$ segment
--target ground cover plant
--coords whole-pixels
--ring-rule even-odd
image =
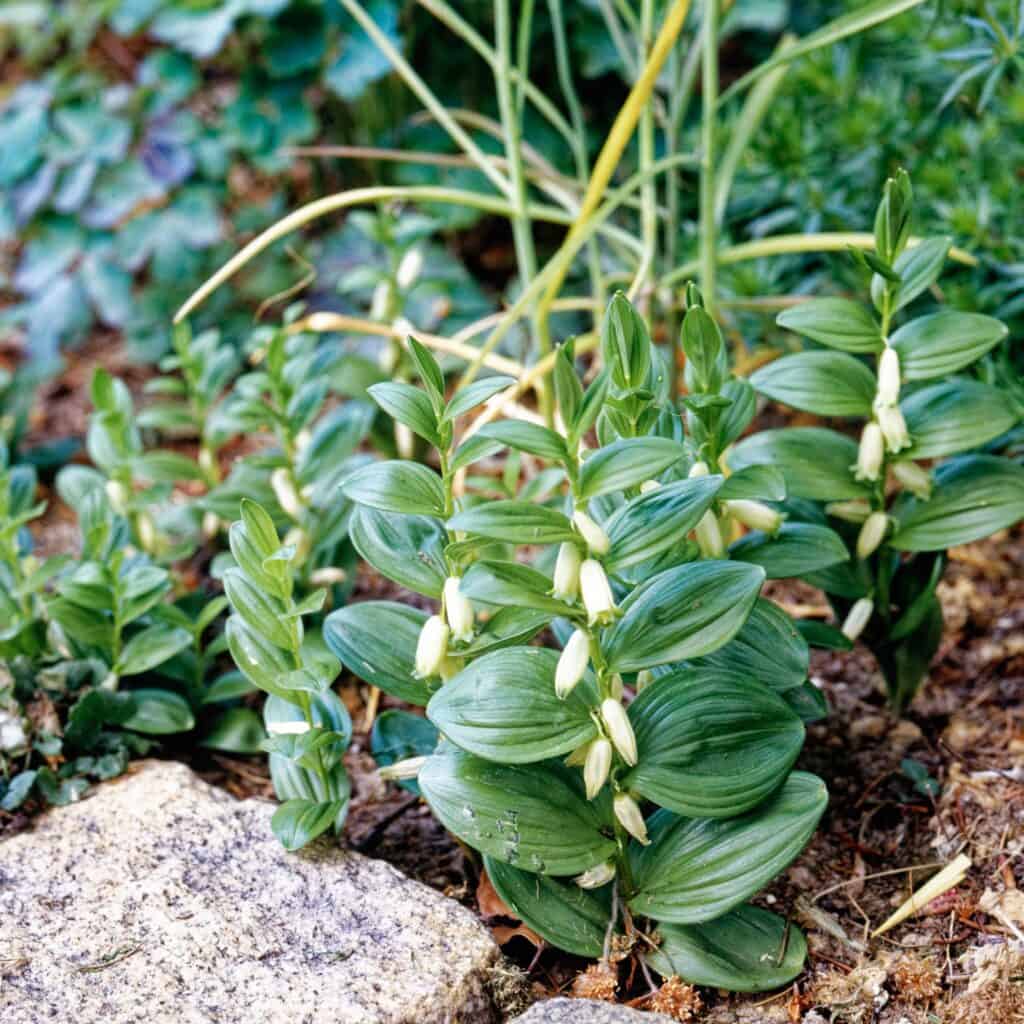
[[[878,158],[891,178],[842,167],[823,206],[820,171],[791,172],[784,143],[816,120],[814,153],[865,130],[848,92],[877,65],[868,39],[924,14],[912,0],[837,7],[831,19],[801,22],[725,88],[724,43],[757,22],[749,4],[598,5],[625,100],[596,133],[581,104],[577,13],[561,5],[492,5],[481,25],[439,0],[420,6],[481,60],[493,90],[493,119],[466,116],[394,29],[391,7],[344,0],[302,73],[321,75],[335,41],[356,37],[370,79],[392,67],[454,153],[388,152],[404,172],[392,183],[329,193],[271,224],[169,314],[182,291],[160,289],[160,272],[134,283],[104,262],[139,221],[178,251],[164,218],[177,198],[108,226],[81,249],[79,227],[31,208],[25,259],[40,292],[15,317],[49,329],[56,298],[83,330],[97,282],[158,293],[159,374],[134,389],[102,368],[91,376],[91,411],[82,458],[26,444],[32,365],[4,377],[0,493],[0,811],[70,802],[144,753],[268,755],[277,837],[292,852],[347,823],[363,738],[385,777],[420,798],[480,865],[506,911],[559,950],[713,988],[755,992],[786,984],[801,972],[808,946],[788,904],[769,912],[760,896],[801,853],[827,810],[831,766],[803,742],[830,711],[811,658],[874,656],[896,712],[907,712],[940,644],[946,553],[1015,525],[1024,511],[1018,365],[1013,228],[991,233],[950,202],[949,183],[900,171],[896,153]],[[944,55],[973,73],[939,84],[934,53],[919,78],[939,120],[968,104],[982,126],[1013,102],[1020,21],[987,15],[966,28],[988,40]],[[201,13],[165,3],[150,28],[182,49],[283,23],[304,5],[211,5]],[[440,228],[494,223],[506,227],[505,272],[489,297],[438,241]],[[264,253],[302,228],[344,211],[344,226],[318,242],[317,277]],[[43,494],[73,512],[76,537],[57,552],[35,552]],[[269,302],[254,325],[223,315],[228,281],[258,283]],[[901,777],[926,801],[940,794],[926,764],[906,758]],[[778,595],[808,585],[828,597],[791,618]],[[56,155],[21,171],[54,184],[68,169]],[[920,146],[927,103],[914,94],[903,112]],[[172,262],[171,277],[197,284],[211,264]],[[535,39],[549,40],[555,80],[532,54]],[[815,118],[793,118],[786,90],[798,91]],[[824,62],[849,59],[856,70],[830,79]],[[1012,216],[1013,195],[998,188],[999,219]],[[350,701],[353,678],[365,682],[365,706]]]

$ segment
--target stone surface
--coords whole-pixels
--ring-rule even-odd
[[[620,1005],[585,999],[556,998],[535,1003],[528,1011],[512,1020],[511,1024],[674,1024],[670,1017],[661,1014],[642,1012]]]
[[[488,1024],[497,1018],[489,988],[499,952],[485,929],[469,911],[382,863],[323,844],[299,854],[284,853],[269,829],[270,803],[238,800],[203,783],[182,764],[151,761],[120,780],[98,787],[81,803],[46,814],[34,830],[0,843],[0,1020],[5,1024],[328,1024]]]

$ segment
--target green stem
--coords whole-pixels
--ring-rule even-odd
[[[641,191],[642,210],[641,215],[641,231],[643,242],[643,254],[640,270],[636,282],[637,291],[640,295],[648,282],[653,278],[658,231],[656,182],[653,177],[647,176]],[[645,175],[654,163],[655,133],[653,103],[649,102],[645,106],[641,115],[638,130],[639,169]],[[641,65],[645,64],[649,57],[654,35],[654,0],[641,0]]]
[[[705,306],[710,315],[714,315],[716,255],[715,194],[714,172],[716,113],[718,90],[718,0],[705,0],[704,8],[702,82],[702,100],[700,202],[700,282]]]

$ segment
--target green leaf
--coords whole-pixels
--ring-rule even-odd
[[[324,622],[323,636],[328,647],[353,674],[393,696],[412,704],[425,705],[430,697],[429,685],[414,676],[416,644],[427,615],[422,611],[396,602],[374,601],[349,605],[330,614]]]
[[[474,434],[459,445],[454,454],[449,465],[449,472],[454,473],[502,449],[503,443],[479,434]]]
[[[887,543],[894,549],[906,551],[935,551],[981,539],[1024,519],[1024,467],[996,456],[973,455],[956,458],[940,466],[934,473],[934,485],[931,498],[926,501],[904,495],[891,509],[897,525]]]
[[[1008,393],[977,381],[956,378],[916,391],[900,404],[913,443],[911,448],[901,453],[901,457],[920,459],[938,458],[978,448],[1009,430],[1017,423],[1019,416]]]
[[[458,513],[448,521],[447,526],[450,532],[458,531],[516,544],[549,544],[573,539],[575,535],[570,520],[561,512],[545,506],[518,500],[500,500],[483,503]]]
[[[439,731],[463,749],[479,757],[505,764],[526,764],[564,755],[594,738],[597,729],[590,714],[597,702],[592,688],[579,684],[564,701],[555,695],[554,681],[559,652],[547,648],[519,647],[499,650],[473,661],[430,699],[426,713]]]
[[[487,424],[478,431],[479,436],[488,438],[517,450],[562,462],[569,456],[563,437],[546,427],[520,420],[505,420],[495,423]]]
[[[266,593],[251,581],[242,570],[235,568],[224,571],[223,584],[233,610],[255,631],[280,648],[291,649],[297,638],[295,622],[284,619],[284,605],[272,595]]]
[[[622,292],[617,292],[609,302],[602,324],[602,342],[603,364],[608,367],[613,382],[618,389],[625,390],[645,387],[651,360],[651,341],[644,321]]]
[[[294,665],[287,654],[258,630],[252,628],[238,615],[232,615],[226,623],[225,632],[230,652],[239,670],[257,687],[265,692],[285,698],[286,692],[281,685],[281,681]]]
[[[216,678],[208,687],[202,699],[202,704],[209,704],[232,700],[258,692],[258,688],[239,670],[233,670],[224,673]]]
[[[829,800],[824,783],[814,775],[794,771],[772,797],[747,813],[725,819],[685,818],[661,812],[652,821],[650,846],[633,850],[633,870],[637,893],[628,904],[637,913],[675,924],[693,924],[716,919],[753,897],[797,857],[812,836]]]
[[[587,801],[562,772],[549,765],[502,766],[450,747],[430,757],[419,775],[420,786],[431,808],[447,829],[480,852],[527,871],[557,875],[575,875],[608,859],[616,849],[612,830],[605,804]]]
[[[129,692],[133,702],[133,712],[122,724],[125,729],[147,734],[162,735],[189,731],[195,726],[195,720],[188,702],[177,693],[160,689],[138,689]]]
[[[751,465],[740,470],[726,478],[718,496],[722,500],[748,499],[773,502],[780,502],[785,500],[787,496],[786,482],[782,474],[776,467],[768,465]]]
[[[880,326],[865,306],[851,300],[839,298],[819,298],[804,302],[785,310],[776,317],[776,324],[834,349],[855,354],[879,353],[884,346]]]
[[[438,744],[439,736],[437,728],[427,719],[403,710],[386,710],[376,717],[371,735],[371,751],[377,764],[382,767],[388,766],[400,761],[419,756],[427,756],[433,753]],[[404,779],[397,782],[401,787],[420,795],[421,791],[417,779]]]
[[[791,407],[824,416],[870,416],[876,389],[875,375],[861,362],[847,353],[808,351],[778,358],[757,371],[750,377],[750,382],[758,392]]]
[[[605,494],[624,491],[647,480],[655,478],[685,455],[684,447],[676,441],[659,437],[625,438],[601,448],[589,456],[581,465],[576,495],[579,500],[589,500]]]
[[[797,629],[810,646],[833,650],[851,650],[854,644],[837,628],[812,619],[799,619],[795,623]]]
[[[682,327],[681,340],[687,362],[687,370],[692,376],[693,390],[698,393],[716,393],[721,382],[718,373],[718,365],[723,346],[722,338],[717,324],[701,306],[693,305],[685,314]]]
[[[729,554],[732,559],[761,566],[769,579],[794,578],[847,561],[850,555],[841,537],[828,527],[809,523],[785,522],[774,537],[759,531],[752,531],[730,546]]]
[[[618,509],[603,525],[612,545],[603,561],[609,572],[615,573],[653,558],[677,544],[682,537],[695,527],[714,500],[723,484],[723,478],[716,474],[671,483],[634,498]]]
[[[497,375],[475,381],[468,386],[457,390],[447,405],[444,415],[445,420],[454,420],[467,413],[500,392],[514,385],[517,381],[511,376]]]
[[[417,435],[432,445],[439,445],[437,418],[431,400],[425,392],[410,384],[402,382],[388,381],[370,386],[367,390],[375,402],[394,420],[405,425]]]
[[[758,804],[779,786],[791,768],[803,745],[804,725],[777,694],[749,677],[719,668],[681,668],[659,678],[645,688],[629,708],[639,751],[638,763],[623,780],[625,785],[670,811],[695,817],[722,818],[740,814]]]
[[[444,407],[444,381],[443,374],[437,361],[429,349],[411,335],[407,340],[408,351],[416,367],[420,377],[430,396],[436,411],[440,414]]]
[[[447,539],[444,530],[434,517],[401,515],[379,511],[368,506],[357,506],[349,525],[349,536],[359,555],[385,577],[416,593],[439,599],[447,573],[444,550]]]
[[[477,657],[490,651],[515,645],[524,645],[550,623],[554,616],[550,611],[507,606],[500,608],[483,623],[474,637],[467,645],[458,647],[459,655],[469,658]]]
[[[759,597],[748,618],[734,638],[716,651],[695,661],[695,665],[719,668],[733,671],[755,680],[777,692],[800,686],[807,678],[809,667],[809,651],[808,644],[789,615],[774,603]]]
[[[340,801],[317,801],[298,798],[287,800],[276,810],[271,819],[271,827],[278,840],[287,851],[293,852],[302,848],[311,842],[324,832],[335,822],[344,804]]]
[[[477,561],[466,571],[460,589],[465,596],[485,604],[526,608],[539,612],[548,612],[553,616],[572,615],[574,610],[571,606],[551,596],[552,580],[532,567],[513,562]]]
[[[785,691],[782,696],[785,701],[804,723],[818,721],[827,717],[829,713],[829,704],[823,692],[807,679],[802,685]]]
[[[647,954],[645,960],[663,977],[677,976],[692,984],[741,992],[759,992],[781,987],[797,976],[802,969],[807,954],[806,941],[799,928],[782,918],[758,907],[744,906],[716,920],[696,925],[661,925],[657,930],[662,940],[657,950]]]
[[[902,379],[906,381],[924,380],[939,377],[946,377],[972,364],[1007,336],[1007,327],[999,320],[980,314],[946,310],[918,318],[902,326],[891,335],[890,344],[899,354]]]
[[[603,955],[604,944],[610,918],[610,908],[606,893],[584,889],[571,882],[566,882],[543,875],[520,870],[492,857],[484,857],[487,874],[499,896],[515,915],[543,938],[559,949],[582,956],[599,957]]]
[[[438,475],[421,464],[397,460],[369,464],[346,477],[342,485],[345,494],[353,501],[382,511],[443,517],[446,509],[444,488]]]
[[[215,721],[210,729],[200,741],[200,745],[208,748],[232,753],[249,754],[257,754],[262,750],[261,744],[267,736],[260,716],[252,709],[240,707],[225,710]]]
[[[704,655],[720,647],[736,634],[751,611],[765,576],[760,567],[724,561],[708,561],[679,566],[662,572],[635,589],[622,606],[623,616],[605,637],[604,648],[609,668],[614,671],[631,671]]]
[[[192,636],[188,630],[163,623],[157,623],[148,627],[131,637],[125,645],[115,666],[115,671],[122,676],[130,676],[144,673],[161,665],[172,657],[192,644]]]
[[[789,497],[823,501],[836,501],[869,497],[870,486],[855,479],[851,468],[857,461],[858,447],[855,441],[830,429],[814,427],[796,427],[757,432],[739,443],[728,453],[727,460],[732,471],[737,472],[751,465],[772,465],[781,471],[786,482]]]
[[[952,239],[947,236],[924,239],[920,243],[905,250],[895,261],[894,269],[901,279],[891,293],[891,312],[894,313],[902,309],[933,284],[938,278],[952,243]],[[872,284],[873,296],[875,291],[874,280]]]

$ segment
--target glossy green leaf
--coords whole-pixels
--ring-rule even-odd
[[[796,427],[758,432],[738,443],[727,455],[728,465],[735,473],[750,465],[772,465],[779,469],[785,479],[789,497],[823,501],[836,501],[861,498],[870,496],[870,486],[856,480],[851,467],[856,463],[858,450],[856,441],[829,429],[816,427]]]
[[[615,573],[653,558],[677,544],[682,537],[696,526],[724,483],[720,475],[710,475],[671,483],[633,498],[617,510],[603,525],[612,545],[603,561],[609,572]]]
[[[410,590],[436,599],[440,597],[447,571],[444,554],[447,537],[442,526],[433,517],[404,515],[379,511],[368,506],[357,506],[349,525],[349,536],[359,555],[385,577]]]
[[[133,704],[132,714],[122,724],[126,729],[147,734],[158,735],[170,734],[189,731],[195,726],[194,716],[188,703],[184,698],[175,692],[159,689],[144,688],[130,691]]]
[[[736,634],[751,611],[765,576],[760,567],[725,561],[707,561],[675,567],[659,574],[635,589],[622,606],[623,616],[605,636],[604,649],[609,668],[615,671],[631,671],[704,655],[720,647]]]
[[[478,380],[466,387],[458,389],[448,403],[445,412],[445,419],[454,420],[470,411],[500,392],[512,386],[517,382],[511,376],[497,375]]]
[[[716,651],[692,663],[698,666],[710,666],[734,671],[759,682],[778,692],[800,686],[807,677],[809,666],[809,649],[795,622],[777,605],[763,598],[758,598],[748,618],[734,638]]]
[[[587,957],[602,957],[610,916],[610,908],[606,893],[584,889],[572,882],[563,881],[541,874],[524,871],[491,857],[484,857],[487,874],[499,896],[516,916],[556,948]]]
[[[952,239],[947,236],[924,239],[918,244],[908,248],[895,260],[894,269],[901,279],[893,290],[891,300],[893,313],[902,309],[928,288],[938,279],[952,243]],[[871,289],[874,295],[875,287],[873,280]]]
[[[259,631],[252,628],[239,615],[232,615],[226,623],[225,632],[229,649],[238,668],[254,685],[265,692],[283,697],[285,693],[280,681],[294,666],[291,657]]]
[[[597,450],[584,461],[580,470],[576,494],[579,499],[589,500],[602,495],[626,490],[647,480],[655,478],[681,458],[685,451],[682,445],[670,438],[648,437],[622,439]]]
[[[911,459],[939,458],[978,448],[1011,429],[1020,418],[1008,393],[978,381],[954,378],[916,391],[902,402],[901,406],[912,441],[912,447],[900,454]]]
[[[257,586],[240,569],[228,569],[223,576],[223,584],[233,610],[255,631],[280,648],[288,649],[292,647],[297,635],[295,622],[284,619],[284,606],[280,601]]]
[[[375,761],[381,768],[409,758],[432,755],[440,738],[436,727],[426,718],[401,710],[392,709],[383,712],[376,717],[371,735],[371,751]],[[403,779],[398,781],[398,785],[419,795],[421,791],[417,779]]]
[[[781,696],[804,723],[819,721],[827,717],[830,711],[826,695],[807,679],[802,685],[785,691]]]
[[[802,747],[804,732],[803,725],[778,695],[744,674],[705,666],[673,670],[644,689],[628,710],[636,734],[639,762],[625,778],[625,785],[665,808],[692,817],[723,818],[743,813],[765,799],[786,777]]]
[[[127,676],[141,674],[156,668],[192,644],[192,636],[187,630],[170,626],[164,623],[155,623],[130,638],[124,646],[115,666],[118,675]]]
[[[292,852],[303,848],[332,826],[344,805],[341,801],[317,801],[295,798],[287,801],[280,805],[271,818],[271,827],[275,835],[287,851]]]
[[[783,918],[757,907],[744,906],[716,920],[695,925],[662,924],[657,930],[661,940],[657,950],[644,956],[650,966],[664,977],[677,976],[692,984],[741,992],[759,992],[781,987],[794,979],[803,968],[807,952],[806,941],[800,929]]]
[[[884,345],[880,327],[868,309],[861,303],[846,299],[829,297],[813,299],[791,307],[778,315],[775,321],[778,325],[834,349],[855,354],[867,354],[880,352]]]
[[[441,480],[436,473],[421,464],[397,460],[371,463],[346,477],[342,486],[347,497],[356,502],[382,511],[443,517],[445,513],[445,496]]]
[[[496,651],[474,660],[431,698],[426,713],[437,729],[463,749],[479,757],[505,764],[526,764],[564,755],[594,738],[597,730],[590,713],[598,702],[593,689],[580,683],[564,701],[555,696],[554,679],[559,652],[547,648],[515,647]]]
[[[527,643],[542,629],[549,624],[554,616],[550,611],[508,606],[500,608],[480,624],[479,630],[469,642],[463,645],[457,643],[457,649],[460,655],[466,657],[477,657],[490,651],[515,645],[522,645]]]
[[[564,460],[568,455],[564,440],[560,435],[546,427],[520,420],[505,420],[494,423],[487,424],[478,431],[479,435],[501,443],[517,450],[537,455],[558,461]]]
[[[331,613],[324,622],[323,637],[328,647],[354,675],[393,696],[416,705],[426,705],[431,693],[427,683],[414,677],[416,646],[421,628],[427,617],[426,613],[406,605],[388,601],[373,601],[348,605]]]
[[[517,500],[498,500],[477,505],[458,513],[447,522],[448,530],[468,533],[517,544],[547,544],[573,539],[574,533],[570,520],[561,512],[543,505]]]
[[[496,764],[450,747],[430,757],[419,775],[420,787],[434,812],[448,830],[478,851],[526,871],[556,875],[575,875],[608,859],[615,852],[614,831],[603,803],[586,801],[578,787],[570,784],[562,770],[549,765],[510,766]]]
[[[785,479],[782,474],[776,467],[768,465],[751,465],[739,470],[726,478],[718,495],[721,500],[746,499],[773,502],[785,501],[787,495]]]
[[[889,342],[899,355],[902,378],[908,382],[948,376],[972,364],[1007,336],[1007,328],[1003,323],[991,317],[975,313],[946,310],[909,321],[893,333]]]
[[[425,392],[410,384],[397,381],[387,381],[372,385],[366,390],[382,410],[397,422],[405,425],[414,433],[431,444],[438,444],[437,419],[432,402]]]
[[[749,380],[759,393],[791,407],[824,416],[870,416],[876,389],[875,375],[854,356],[838,352],[807,351],[776,359],[755,372]]]
[[[935,470],[932,496],[927,501],[905,496],[891,509],[897,525],[887,544],[899,551],[935,551],[981,539],[1024,519],[1024,467],[997,456],[974,455],[955,458]]]
[[[215,721],[210,729],[200,741],[200,745],[213,749],[232,753],[251,754],[259,753],[266,733],[259,715],[250,708],[231,708],[224,711]]]
[[[532,567],[513,562],[479,561],[472,564],[463,577],[460,589],[468,598],[487,604],[527,608],[539,612],[550,612],[552,616],[571,614],[574,610],[571,606],[551,596],[552,580]]]
[[[811,837],[827,805],[828,797],[824,783],[814,775],[794,771],[771,797],[745,814],[725,819],[684,818],[662,812],[652,820],[650,845],[635,850],[632,867],[638,893],[630,899],[630,907],[636,912],[668,923],[691,924],[716,919],[755,895],[798,856]]]
[[[841,537],[832,529],[817,524],[785,522],[774,537],[759,531],[752,531],[730,546],[729,554],[732,559],[761,566],[769,579],[794,578],[847,561],[850,555]]]

